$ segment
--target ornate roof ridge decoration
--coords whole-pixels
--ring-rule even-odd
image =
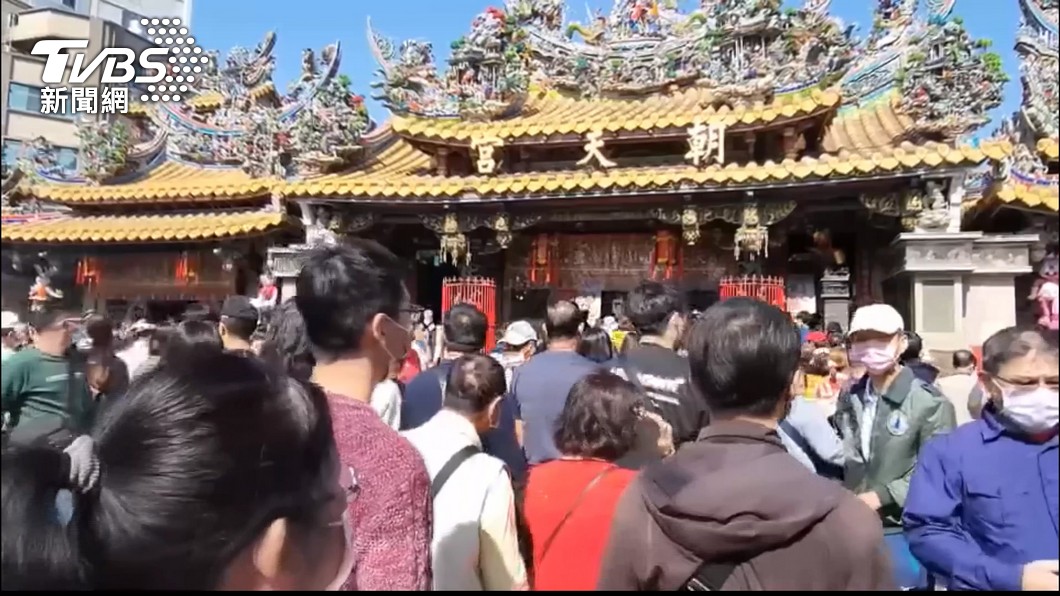
[[[956,0],[877,0],[873,28],[860,53],[861,57],[843,78],[844,97],[854,103],[861,103],[897,91],[896,108],[910,120],[906,138],[951,141],[971,132],[989,121],[988,112],[1001,104],[1003,84],[1007,81],[999,55],[988,51],[990,41],[972,39],[959,17],[954,16]]]
[[[688,85],[715,89],[718,104],[743,100],[768,102],[773,95],[829,86],[839,79],[854,55],[853,29],[828,16],[828,0],[807,0],[801,9],[781,10],[781,0],[701,0],[699,9],[686,14],[678,9],[676,0],[616,0],[610,15],[590,15],[591,23],[564,22],[564,0],[507,0],[505,10],[490,8],[473,20],[470,33],[452,44],[453,53],[445,74],[437,73],[430,43],[409,40],[398,46],[378,34],[368,23],[369,44],[381,67],[376,86],[384,103],[395,114],[439,118],[494,119],[518,113],[526,96],[560,90],[590,98],[641,96]]]
[[[1060,182],[1057,175],[1050,172],[1050,163],[1057,160],[1059,151],[1057,138],[1060,127],[1060,83],[1057,79],[1058,61],[1057,17],[1060,12],[1060,0],[1020,0],[1021,20],[1015,46],[1020,62],[1020,71],[1023,90],[1021,106],[1018,111],[1004,120],[994,134],[995,139],[1010,143],[1014,146],[1013,154],[1001,163],[979,173],[976,182],[988,195],[1005,203],[1020,203],[1026,207],[1037,208],[1043,207],[1055,212],[1060,201]]]
[[[84,120],[79,122],[81,172],[77,175],[60,170],[55,149],[42,140],[30,146],[23,170],[32,173],[33,182],[121,186],[152,178],[151,170],[167,164],[214,169],[240,170],[250,178],[279,178],[322,174],[348,164],[360,151],[361,135],[371,128],[363,98],[349,91],[349,78],[337,74],[342,59],[339,42],[326,46],[319,57],[311,50],[304,50],[301,76],[289,86],[289,93],[278,100],[260,95],[257,90],[274,87],[271,81],[275,35],[271,33],[253,50],[234,48],[220,70],[212,61],[194,82],[198,95],[183,103],[137,104],[136,113],[107,120]],[[205,112],[193,109],[194,102],[205,95],[222,98],[218,109]],[[233,179],[242,188],[245,181]],[[207,52],[216,60],[217,52]]]

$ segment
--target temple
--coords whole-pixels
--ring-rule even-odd
[[[667,0],[617,0],[610,12],[573,17],[561,0],[510,0],[475,17],[444,65],[436,62],[429,42],[393,42],[369,23],[368,46],[380,65],[373,91],[392,116],[376,126],[338,72],[339,46],[304,52],[302,77],[282,94],[271,84],[271,36],[254,51],[237,50],[198,82],[193,99],[143,106],[126,121],[86,123],[82,153],[91,156],[77,180],[49,175],[46,147],[37,149],[5,183],[5,204],[21,219],[3,228],[4,259],[50,259],[97,309],[136,300],[188,300],[235,291],[253,293],[258,273],[269,270],[288,297],[304,250],[352,236],[376,238],[416,265],[408,280],[416,301],[437,310],[451,299],[445,279],[468,278],[489,292],[497,321],[540,316],[548,299],[576,298],[593,317],[622,313],[624,293],[645,277],[679,283],[695,308],[736,293],[764,297],[792,311],[815,311],[845,326],[853,306],[883,299],[901,308],[930,344],[944,350],[974,344],[1025,306],[1016,286],[1033,276],[1031,259],[1041,236],[1030,229],[1056,217],[1056,88],[1026,72],[1056,58],[1056,2],[1025,0],[1022,42],[1028,98],[1019,120],[987,141],[970,140],[1001,101],[1006,76],[989,43],[971,38],[954,12],[955,0],[878,0],[873,25],[864,34],[832,17],[828,0],[807,0],[799,9],[782,9],[780,0],[703,0],[690,12]],[[1047,157],[1051,141],[1053,165],[1034,175],[1018,166],[1024,150]],[[989,295],[986,305],[966,298]]]

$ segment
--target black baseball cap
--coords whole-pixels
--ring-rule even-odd
[[[248,297],[240,295],[234,295],[226,298],[222,306],[220,314],[223,317],[248,321],[257,323],[259,319],[259,310],[253,305]]]

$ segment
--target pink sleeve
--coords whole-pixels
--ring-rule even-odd
[[[358,526],[354,538],[357,559],[355,591],[430,591],[432,586],[431,558],[432,512],[430,497],[430,480],[424,464],[418,455],[411,460],[417,468],[407,474],[409,482],[390,482],[375,510],[364,517],[364,523]]]

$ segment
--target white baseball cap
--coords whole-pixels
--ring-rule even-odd
[[[20,323],[18,315],[11,311],[3,311],[0,314],[0,327],[4,330],[10,330],[15,328]]]
[[[526,321],[517,321],[512,323],[507,327],[503,336],[501,342],[512,347],[525,345],[529,342],[538,340],[538,336],[536,331],[532,325]]]
[[[884,304],[873,304],[858,308],[852,319],[848,333],[853,334],[869,331],[890,335],[895,335],[904,331],[905,327],[904,320],[900,313],[890,305]]]

